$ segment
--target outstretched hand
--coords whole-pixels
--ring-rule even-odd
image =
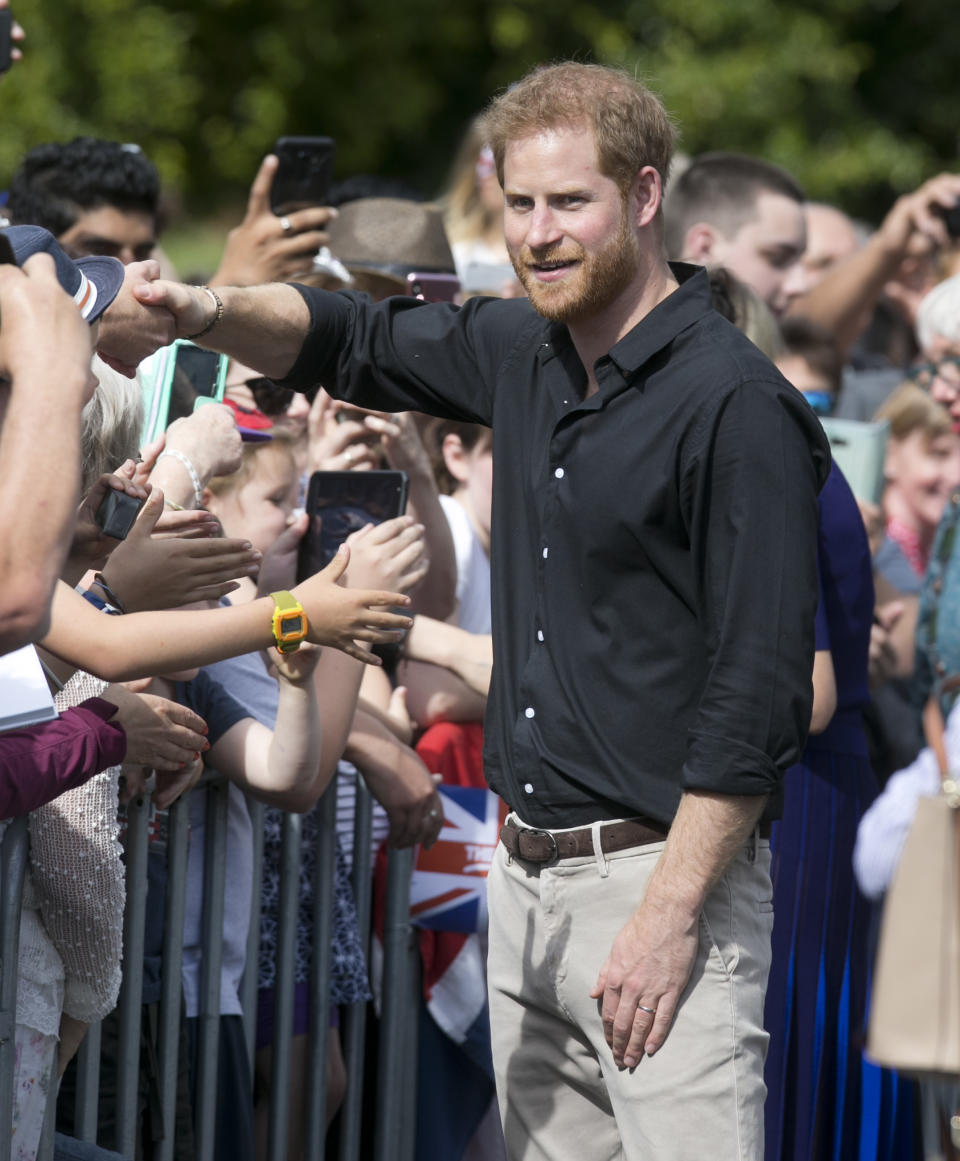
[[[424,525],[415,523],[411,516],[404,515],[383,522],[378,525],[369,524],[351,535],[347,542],[351,552],[350,565],[343,577],[349,587],[391,587],[407,593],[423,580],[429,568],[424,535]]]
[[[350,549],[344,544],[327,567],[292,590],[303,607],[309,622],[308,639],[316,644],[331,646],[364,663],[378,665],[380,661],[365,645],[397,642],[412,623],[409,617],[387,611],[391,607],[405,607],[410,603],[409,598],[401,593],[344,588],[340,582],[350,560]]]
[[[239,588],[236,578],[256,573],[261,555],[245,540],[204,537],[155,536],[154,532],[163,513],[163,494],[157,488],[145,505],[127,539],[115,549],[103,572],[108,584],[118,594],[128,612],[157,609],[171,609],[201,601],[215,601]]]

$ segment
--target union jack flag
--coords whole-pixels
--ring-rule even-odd
[[[419,927],[436,931],[471,933],[485,930],[487,923],[486,879],[507,810],[506,804],[491,790],[442,784],[437,789],[442,796],[445,821],[437,841],[430,850],[420,848],[412,877],[410,913],[412,922]]]

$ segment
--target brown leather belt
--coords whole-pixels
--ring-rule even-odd
[[[510,856],[534,863],[545,863],[553,860],[583,856],[593,856],[595,852],[592,827],[588,827],[554,832],[536,828],[521,827],[511,818],[500,829],[500,837]],[[655,820],[644,818],[635,818],[602,824],[600,830],[600,844],[602,853],[611,853],[630,848],[662,842],[666,839],[669,828]],[[759,827],[760,838],[770,838],[770,825],[765,823]]]

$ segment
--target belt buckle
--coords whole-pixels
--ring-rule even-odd
[[[549,861],[553,858],[560,858],[558,845],[556,837],[552,832],[538,828],[523,827],[519,828],[521,837],[525,834],[533,836],[542,836],[548,838],[552,844],[553,849],[551,853],[541,860],[536,860],[544,863]],[[519,847],[518,841],[518,852],[521,858],[525,857]]]

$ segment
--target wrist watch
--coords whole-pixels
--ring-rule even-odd
[[[272,628],[276,647],[280,653],[289,653],[297,650],[306,636],[308,629],[308,620],[301,604],[289,591],[282,590],[270,594],[275,606],[272,618]]]

